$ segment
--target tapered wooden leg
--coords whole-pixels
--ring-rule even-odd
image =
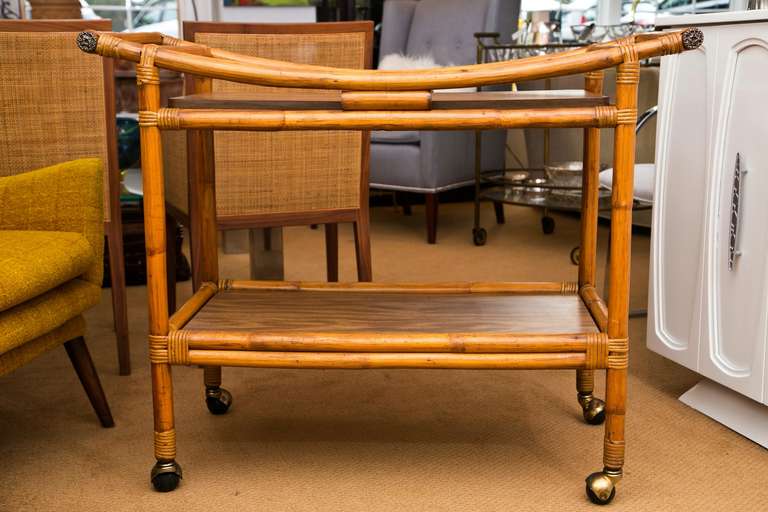
[[[116,336],[119,370],[119,375],[127,375],[131,374],[130,351],[130,345],[128,324],[124,256],[121,224],[116,224],[114,220],[108,225],[107,236],[108,255],[110,263],[110,271],[113,317]]]
[[[65,343],[64,347],[93,408],[97,415],[102,426],[106,428],[113,427],[114,423],[108,403],[103,391],[98,375],[94,366],[85,342],[81,336]]]
[[[168,215],[166,219],[166,255],[168,307],[169,315],[172,315],[176,310],[176,284],[177,240],[177,223],[174,218]]]
[[[338,276],[338,224],[334,223],[324,224],[325,232],[326,262],[327,264],[327,280],[330,282],[338,282]]]
[[[438,208],[439,202],[437,193],[427,193],[425,198],[426,204],[426,214],[427,236],[427,240],[429,244],[436,244],[438,215]]]
[[[354,232],[356,254],[357,264],[358,280],[362,282],[368,282],[372,281],[372,265],[369,226],[369,219],[367,214],[362,214],[354,224],[353,228]]]

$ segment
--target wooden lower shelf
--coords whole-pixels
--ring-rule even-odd
[[[314,368],[600,368],[608,364],[608,337],[601,332],[573,283],[547,283],[394,285],[365,283],[345,284],[238,282],[222,282],[221,287],[208,282],[170,319],[171,329],[164,346],[158,346],[154,354],[174,364]]]
[[[428,293],[393,293],[326,291],[225,290],[215,294],[184,328],[190,331],[213,331],[284,332],[307,333],[315,332],[364,333],[580,333],[598,332],[592,318],[578,295],[481,293],[476,294]]]

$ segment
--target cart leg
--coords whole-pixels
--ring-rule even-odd
[[[176,452],[171,371],[167,355],[168,311],[166,252],[167,248],[165,203],[163,191],[164,181],[161,137],[156,114],[160,107],[159,70],[153,65],[158,46],[146,44],[142,49],[140,61],[136,66],[139,97],[140,136],[142,145],[141,160],[144,197],[144,211],[146,242],[147,284],[149,311],[149,334],[154,430],[154,453],[156,461],[150,476],[155,489],[165,493],[176,488],[181,478],[181,467],[175,462]]]
[[[496,219],[497,224],[505,224],[505,215],[504,210],[503,203],[498,201],[494,201],[494,208]]]
[[[485,229],[480,226],[480,209],[481,195],[482,173],[482,132],[478,130],[475,133],[475,152],[474,175],[475,184],[474,207],[474,220],[472,232],[474,245],[483,246],[487,240],[487,233]],[[498,204],[502,207],[502,218],[503,216],[503,206],[499,203],[494,203],[495,207]],[[497,211],[497,219],[498,217],[498,209]]]
[[[551,217],[550,212],[548,208],[544,208],[541,220],[543,234],[552,234],[555,229],[555,221],[553,217]]]
[[[586,480],[587,494],[594,503],[603,504],[610,502],[615,494],[615,486],[622,476],[625,451],[625,427],[628,351],[629,280],[631,257],[631,225],[633,194],[633,181],[635,146],[635,130],[639,66],[635,46],[626,40],[620,40],[625,62],[618,66],[616,78],[616,89],[617,125],[614,132],[614,180],[612,194],[610,265],[608,269],[609,286],[608,301],[608,334],[609,340],[606,379],[606,413],[603,464],[603,471],[591,474]]]
[[[225,414],[228,410],[232,401],[231,393],[225,389],[221,388],[222,376],[222,370],[220,366],[205,366],[204,371],[205,397],[207,407],[212,414],[217,415]]]
[[[598,425],[603,423],[605,419],[605,402],[593,396],[594,386],[594,370],[576,370],[577,399],[582,408],[584,419],[587,423],[594,425]]]
[[[175,461],[176,455],[176,446],[172,391],[171,369],[169,364],[163,363],[152,363],[151,368],[153,395],[154,423],[154,453],[156,462],[151,471],[151,481],[155,489],[160,492],[168,492],[173,490],[177,487],[182,476],[181,466]]]

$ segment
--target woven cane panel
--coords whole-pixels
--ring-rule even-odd
[[[361,132],[318,131],[314,132],[232,133],[217,133],[215,137],[217,210],[219,215],[250,215],[359,207],[360,195],[362,136]],[[329,34],[224,34],[200,33],[196,35],[196,42],[248,55],[300,63],[363,69],[365,61],[365,33],[358,32]],[[265,90],[280,94],[285,91],[279,88],[263,87],[216,80],[213,84],[214,92]],[[314,94],[329,94],[322,90]]]
[[[186,130],[161,130],[163,150],[163,163],[166,185],[165,197],[167,202],[181,212],[188,214],[188,196]]]
[[[0,139],[0,176],[13,175],[71,160],[88,157],[100,158],[104,163],[108,163],[104,89],[103,62],[100,56],[83,54],[74,44],[76,32],[0,32]],[[108,165],[104,165],[104,218],[109,221],[108,194]]]

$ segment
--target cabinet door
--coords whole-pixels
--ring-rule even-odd
[[[700,352],[700,373],[755,400],[763,400],[766,337],[768,260],[768,122],[768,24],[754,25],[723,27],[719,36],[716,130],[712,155],[714,174],[710,195],[712,207],[708,215],[707,252],[704,329],[708,347]],[[741,170],[736,170],[737,154]]]
[[[705,220],[709,141],[712,112],[712,87],[714,80],[714,53],[716,33],[705,29],[704,45],[697,50],[662,58],[656,142],[656,175],[651,252],[647,346],[654,351],[695,371],[698,363],[701,290],[704,260],[703,239]]]

